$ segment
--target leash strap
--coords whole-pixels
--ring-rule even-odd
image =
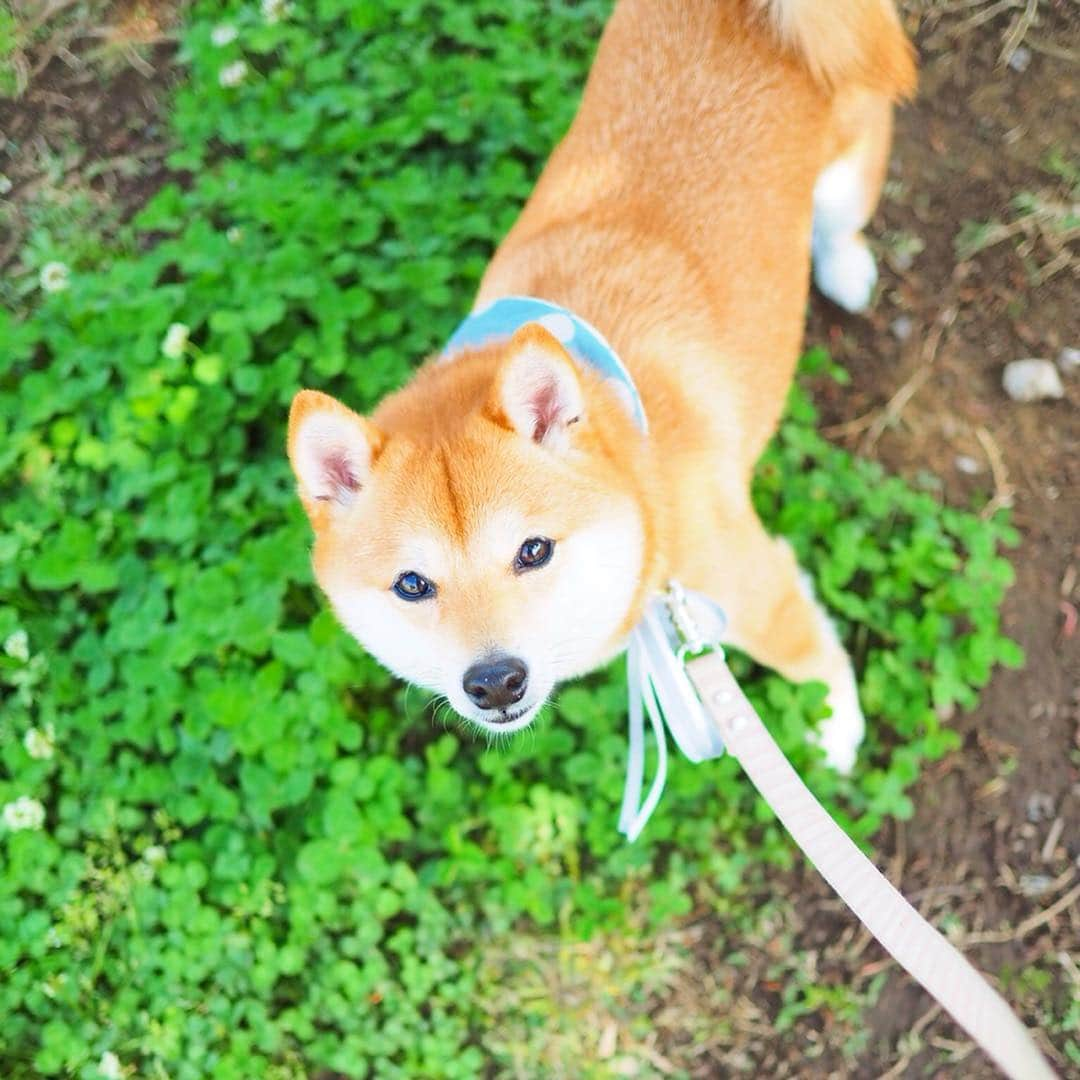
[[[751,781],[816,869],[888,952],[951,1014],[1008,1077],[1018,1080],[1054,1080],[1055,1076],[1023,1024],[1005,1001],[960,952],[919,915],[818,803],[774,742],[727,667],[721,651],[715,651],[687,661],[686,671],[730,752],[737,758]]]

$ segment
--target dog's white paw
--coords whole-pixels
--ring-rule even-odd
[[[828,766],[845,775],[850,773],[855,763],[858,750],[865,733],[865,719],[860,706],[853,676],[849,675],[840,685],[834,684],[826,700],[833,713],[821,722],[814,741],[823,749]]]
[[[833,239],[826,243],[814,244],[814,280],[819,290],[839,306],[852,313],[861,312],[869,306],[877,280],[877,271],[874,259],[864,238],[857,233]]]

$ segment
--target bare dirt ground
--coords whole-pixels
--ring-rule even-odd
[[[819,397],[830,437],[910,477],[937,477],[943,499],[958,506],[980,497],[1011,506],[1023,543],[1011,556],[1018,576],[1005,607],[1006,627],[1028,653],[1024,670],[997,673],[976,713],[954,718],[964,746],[925,772],[913,792],[917,814],[877,839],[892,880],[986,972],[1036,971],[1001,985],[1019,1006],[1062,1075],[1080,1075],[1080,1066],[1061,1057],[1058,1027],[1080,990],[1080,586],[1080,373],[1066,378],[1064,401],[1015,404],[1001,390],[1001,370],[1011,360],[1080,346],[1080,257],[1076,219],[1080,185],[1080,8],[1071,0],[907,0],[906,19],[920,49],[922,72],[919,99],[899,113],[891,177],[871,231],[882,254],[882,296],[868,317],[848,317],[815,295],[807,342],[825,344],[853,376],[850,387],[822,386]],[[693,957],[665,1001],[651,1003],[656,1073],[686,1069],[692,1076],[989,1077],[997,1074],[949,1020],[871,943],[811,870],[788,874],[762,903],[775,905],[774,947],[748,943],[742,968],[725,963],[735,943],[714,919],[691,922],[680,938]],[[84,195],[103,213],[126,219],[160,183],[161,105],[170,81],[168,33],[173,5],[99,5],[99,22],[34,49],[22,98],[0,102],[0,171],[12,181],[11,206]],[[779,952],[794,945],[822,987],[867,990],[878,976],[885,980],[876,1004],[861,1020],[825,1004],[780,1033],[773,1024],[784,989],[776,974]],[[30,218],[13,213],[0,240],[0,270],[14,271]],[[113,49],[113,65],[85,64],[86,44],[76,33],[104,27],[110,32],[90,39]],[[706,1000],[726,1002],[722,1019],[712,1008],[692,1036],[685,1017]],[[857,1066],[845,1064],[844,1048],[857,1051]]]
[[[1020,1012],[1061,1076],[1080,1076],[1080,1062],[1063,1056],[1064,1028],[1077,1040],[1076,1002],[1080,999],[1080,588],[1080,372],[1064,378],[1064,400],[1021,404],[1008,399],[1000,382],[1005,363],[1027,357],[1057,358],[1064,347],[1080,347],[1080,77],[1080,6],[1066,1],[1047,3],[911,0],[901,6],[920,53],[920,88],[916,101],[899,111],[889,180],[870,232],[881,270],[880,295],[869,315],[850,317],[814,293],[807,332],[807,344],[825,344],[853,378],[850,386],[816,386],[826,435],[939,493],[951,505],[1009,506],[1023,542],[1010,556],[1017,575],[1004,609],[1004,625],[1028,656],[1022,671],[997,671],[976,712],[953,718],[964,746],[926,770],[912,792],[914,819],[887,827],[876,840],[879,863],[910,900],[990,977]],[[740,940],[712,915],[684,927],[683,942],[695,955],[653,1014],[657,1073],[686,1069],[695,1077],[988,1078],[1001,1075],[946,1015],[867,935],[814,871],[803,865],[760,899],[765,916],[753,940]],[[786,980],[796,974],[822,989],[817,1008],[779,1030]],[[848,1010],[844,988],[877,1000],[868,1011]]]
[[[166,179],[163,158],[167,148],[161,115],[174,74],[168,63],[174,49],[170,34],[182,2],[171,0],[56,0],[25,5],[17,48],[4,61],[15,94],[0,98],[0,173],[10,186],[0,207],[0,296],[9,301],[24,270],[19,255],[36,226],[46,222],[58,231],[107,233],[141,207]]]
[[[822,400],[828,434],[909,477],[933,474],[946,501],[959,506],[985,495],[1011,507],[1023,542],[1010,556],[1018,576],[1005,604],[1005,627],[1028,654],[1024,670],[997,672],[976,713],[954,719],[964,747],[927,770],[912,793],[917,813],[878,839],[879,852],[894,882],[937,924],[957,927],[956,941],[985,973],[1039,967],[1049,977],[1003,987],[1036,1029],[1048,1026],[1047,1008],[1061,1016],[1080,992],[1080,834],[1080,631],[1076,628],[1080,553],[1080,375],[1065,379],[1065,400],[1019,405],[1000,388],[1004,363],[1028,356],[1051,358],[1080,342],[1080,256],[1076,214],[1080,188],[1080,7],[1066,3],[1044,4],[1010,65],[1000,61],[1025,5],[934,5],[915,35],[922,59],[919,98],[899,113],[890,179],[871,230],[882,252],[882,295],[869,317],[849,318],[815,295],[807,340],[825,343],[852,375],[852,384]],[[998,1075],[912,981],[894,969],[867,1021],[872,1033],[856,1076],[982,1076]],[[821,973],[828,980],[857,982],[888,966],[879,949],[857,934],[842,948],[851,923],[810,873],[790,883],[800,911],[810,912],[796,940],[821,950]],[[851,1075],[828,1053],[815,1065],[762,1061],[763,1075]],[[964,246],[965,222],[1001,223],[999,241],[974,252]],[[1080,1063],[1064,1061],[1046,1036],[1041,1040],[1063,1075],[1080,1075]],[[1036,217],[1022,218],[1013,202],[1025,192],[1033,196]],[[944,1050],[957,1064],[934,1071]]]

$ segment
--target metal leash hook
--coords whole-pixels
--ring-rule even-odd
[[[726,622],[722,610],[701,594],[688,592],[672,581],[662,597],[652,601],[631,638],[628,654],[630,705],[630,755],[619,828],[631,841],[639,835],[662,794],[666,770],[665,724],[682,751],[694,762],[718,757],[728,749],[815,868],[887,951],[934,997],[1012,1080],[1053,1080],[1054,1075],[1031,1036],[1006,1001],[952,945],[915,911],[814,798],[773,740],[727,667],[721,642]],[[644,710],[648,712],[658,745],[657,775],[643,804],[639,805],[644,763]]]

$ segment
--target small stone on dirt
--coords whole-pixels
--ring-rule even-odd
[[[1064,347],[1058,355],[1057,361],[1058,365],[1063,373],[1067,375],[1072,375],[1080,373],[1080,348],[1074,347]]]
[[[1057,369],[1050,360],[1035,358],[1027,358],[1008,363],[1004,368],[1002,384],[1005,391],[1014,401],[1029,402],[1047,399],[1058,399],[1064,397],[1064,390]]]
[[[1051,891],[1054,885],[1054,878],[1043,874],[1021,874],[1019,881],[1019,887],[1022,894],[1026,897],[1034,899],[1042,896]]]
[[[902,315],[894,319],[890,325],[890,330],[897,339],[902,342],[907,340],[910,336],[913,329],[913,319],[907,315]]]
[[[1030,49],[1020,44],[1013,52],[1008,61],[1008,66],[1014,71],[1018,73],[1023,73],[1029,67],[1032,57],[1032,53]]]
[[[1051,819],[1055,812],[1055,803],[1053,797],[1046,792],[1036,791],[1030,794],[1026,803],[1026,816],[1028,821],[1034,824]]]
[[[968,455],[960,454],[955,459],[955,464],[957,469],[962,473],[969,475],[976,475],[982,471],[982,467],[976,459]]]

